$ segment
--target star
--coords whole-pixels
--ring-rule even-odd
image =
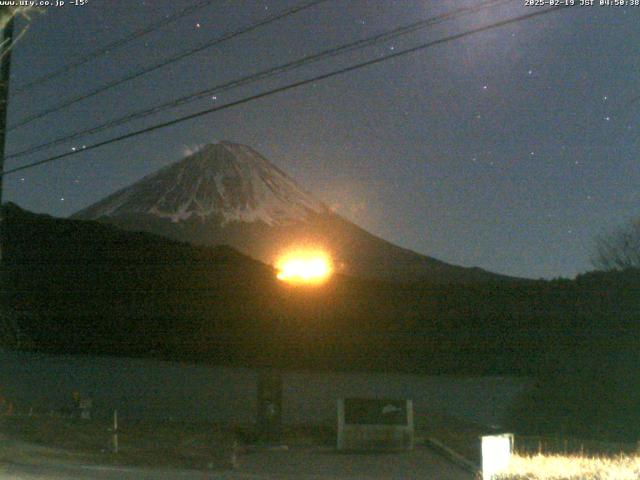
[[[531,76],[533,72],[532,70],[528,70],[528,75]]]
[[[605,122],[606,121],[610,121],[611,120],[610,116],[608,116],[604,117]]]
[[[200,28],[201,26],[201,24],[200,23],[196,23],[195,26],[196,28]]]
[[[214,95],[210,98],[214,101],[218,100],[217,99],[217,96],[215,95]]]
[[[603,101],[607,101],[608,97],[609,96],[605,95],[602,97]]]
[[[483,88],[482,86],[483,90],[487,90],[488,86],[487,85],[483,85]]]
[[[64,197],[61,197],[60,200],[62,202],[66,201],[65,200]]]

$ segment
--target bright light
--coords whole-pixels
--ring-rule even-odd
[[[483,479],[491,480],[495,477],[504,472],[509,466],[511,456],[513,449],[513,434],[503,434],[501,435],[489,435],[481,437],[482,464],[483,474]]]
[[[325,252],[318,250],[295,250],[284,255],[276,261],[277,279],[291,283],[317,284],[325,282],[329,278],[333,271],[331,259]]]

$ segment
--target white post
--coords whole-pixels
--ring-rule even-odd
[[[119,446],[118,443],[118,421],[117,410],[118,409],[114,410],[113,419],[113,445],[114,453],[118,453]]]
[[[337,399],[337,417],[338,422],[337,435],[337,448],[339,451],[345,448],[344,434],[345,422],[345,404],[344,399]]]
[[[232,447],[232,456],[231,458],[232,468],[237,469],[239,465],[238,464],[238,441],[234,439]]]
[[[414,449],[414,438],[415,434],[414,421],[413,400],[407,400],[406,403],[407,421],[407,425],[409,438],[409,442],[408,449]]]

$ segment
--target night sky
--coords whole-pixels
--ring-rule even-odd
[[[523,277],[570,277],[588,270],[595,236],[639,214],[640,163],[638,157],[640,102],[631,101],[640,95],[640,7],[575,7],[478,34],[272,96],[6,177],[3,197],[33,211],[64,217],[168,164],[204,144],[224,139],[251,145],[343,216],[386,240],[445,261]],[[13,152],[180,96],[322,50],[480,1],[331,0],[232,40],[9,132],[6,152]],[[290,0],[218,2],[47,83],[10,98],[9,124],[152,63],[301,2]],[[32,24],[13,51],[11,89],[15,88],[185,7],[196,0],[89,1],[87,5],[53,8],[32,17]],[[226,92],[47,151],[6,161],[7,169],[184,114],[237,99],[268,89],[541,8],[527,7],[519,0],[292,72],[272,80]]]

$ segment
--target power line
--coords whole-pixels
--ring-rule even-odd
[[[65,158],[80,153],[157,130],[216,112],[299,87],[317,82],[389,60],[403,56],[438,45],[446,43],[472,35],[565,9],[569,5],[563,5],[542,10],[538,10],[509,19],[500,21],[413,47],[337,70],[266,91],[223,105],[207,109],[125,134],[103,141],[96,143],[85,148],[57,155],[1,172],[1,177]]]
[[[106,45],[90,53],[80,57],[76,61],[68,63],[50,73],[43,75],[28,83],[14,90],[12,93],[17,95],[25,92],[37,86],[71,71],[87,63],[129,43],[137,39],[207,6],[213,4],[217,0],[205,0],[186,7],[179,11],[145,27],[144,29],[138,30],[127,36]]]
[[[102,124],[60,137],[45,143],[12,153],[5,158],[10,159],[30,154],[83,136],[92,134],[161,112],[208,96],[215,93],[219,93],[246,85],[329,58],[399,37],[451,19],[461,15],[478,12],[483,9],[513,2],[514,0],[487,0],[475,6],[460,8],[444,14],[419,21],[385,32],[340,46],[331,48],[308,56],[237,79],[214,86],[147,109],[129,114]]]
[[[140,77],[190,56],[217,45],[231,39],[291,15],[328,1],[329,0],[312,0],[312,1],[294,6],[279,13],[270,15],[261,20],[250,25],[237,30],[232,31],[196,47],[168,58],[125,77],[111,82],[87,93],[72,98],[59,104],[27,117],[10,127],[7,131],[10,131],[30,123],[47,115],[61,110],[81,101],[92,97],[98,94],[122,84]]]

